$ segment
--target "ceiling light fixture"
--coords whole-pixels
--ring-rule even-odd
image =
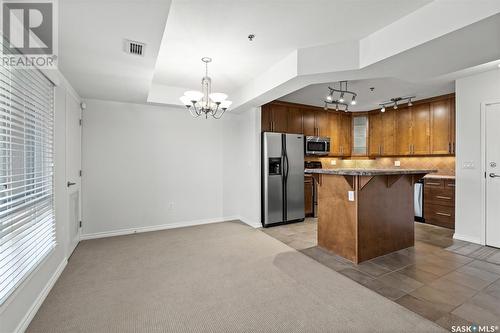
[[[339,106],[343,106],[347,113],[349,104],[346,103],[345,98],[345,94],[352,95],[350,105],[356,105],[357,103],[356,99],[357,95],[356,93],[348,90],[347,87],[347,81],[339,81],[340,86],[338,90],[334,87],[328,87],[329,93],[324,100],[325,105],[325,109],[328,109],[328,104],[335,104],[335,108],[338,112]],[[335,93],[340,93],[339,99],[335,99],[334,96]]]
[[[381,112],[385,112],[386,108],[386,106],[393,106],[393,109],[398,109],[399,105],[400,104],[405,101],[406,101],[409,107],[413,106],[412,99],[416,98],[414,97],[416,96],[408,96],[404,97],[398,97],[392,98],[389,100],[378,104],[381,108],[380,110]]]
[[[219,120],[232,103],[231,101],[227,100],[227,95],[223,93],[211,93],[211,79],[208,75],[208,64],[213,60],[207,56],[201,59],[205,64],[205,76],[203,77],[201,82],[202,86],[202,92],[198,91],[186,91],[182,97],[180,97],[181,102],[186,106],[192,115],[192,116],[197,117],[204,115],[206,119],[210,116]]]

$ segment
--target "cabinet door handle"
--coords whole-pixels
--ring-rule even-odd
[[[438,183],[434,183],[428,182],[423,185],[434,185],[439,186],[442,184]]]
[[[436,198],[441,199],[451,200],[452,198],[451,197],[441,196],[436,196]]]
[[[455,187],[455,184],[449,184],[446,186],[451,187]]]
[[[453,142],[452,153],[455,153],[455,142]]]
[[[449,146],[448,152],[449,150],[450,155],[452,152],[451,142],[450,141],[448,146]]]
[[[436,215],[444,216],[449,217],[451,217],[451,214],[446,213],[436,212]]]

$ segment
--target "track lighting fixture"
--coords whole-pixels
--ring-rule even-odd
[[[324,100],[326,108],[328,104],[336,104],[336,110],[339,110],[339,105],[344,107],[344,111],[348,111],[348,105],[356,105],[357,103],[356,99],[358,94],[347,89],[347,81],[340,81],[339,84],[340,86],[338,90],[334,87],[328,87],[329,93]],[[345,94],[352,95],[351,100],[349,104],[346,101]],[[334,96],[335,93],[340,93],[339,99],[335,99]]]
[[[410,108],[413,104],[411,100],[415,98],[415,96],[408,96],[404,97],[398,97],[392,98],[389,100],[378,104],[381,108],[380,110],[381,112],[385,112],[386,108],[386,106],[393,106],[393,109],[398,109],[399,105],[402,102],[407,101],[407,104]]]

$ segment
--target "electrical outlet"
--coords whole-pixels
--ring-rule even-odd
[[[354,191],[348,191],[348,200],[351,201],[355,201],[355,198]]]
[[[337,161],[335,160],[331,160],[330,163],[332,165],[336,165],[337,163]]]
[[[474,162],[472,161],[465,161],[467,162],[463,162],[463,169],[474,169],[475,167]]]
[[[394,161],[394,166],[396,167],[400,167],[401,166],[401,162],[399,160],[395,160],[397,161]]]

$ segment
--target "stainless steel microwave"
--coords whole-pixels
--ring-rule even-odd
[[[317,155],[315,156],[322,155],[328,155],[330,151],[330,138],[328,137],[306,136],[305,145],[305,154],[308,155]]]

